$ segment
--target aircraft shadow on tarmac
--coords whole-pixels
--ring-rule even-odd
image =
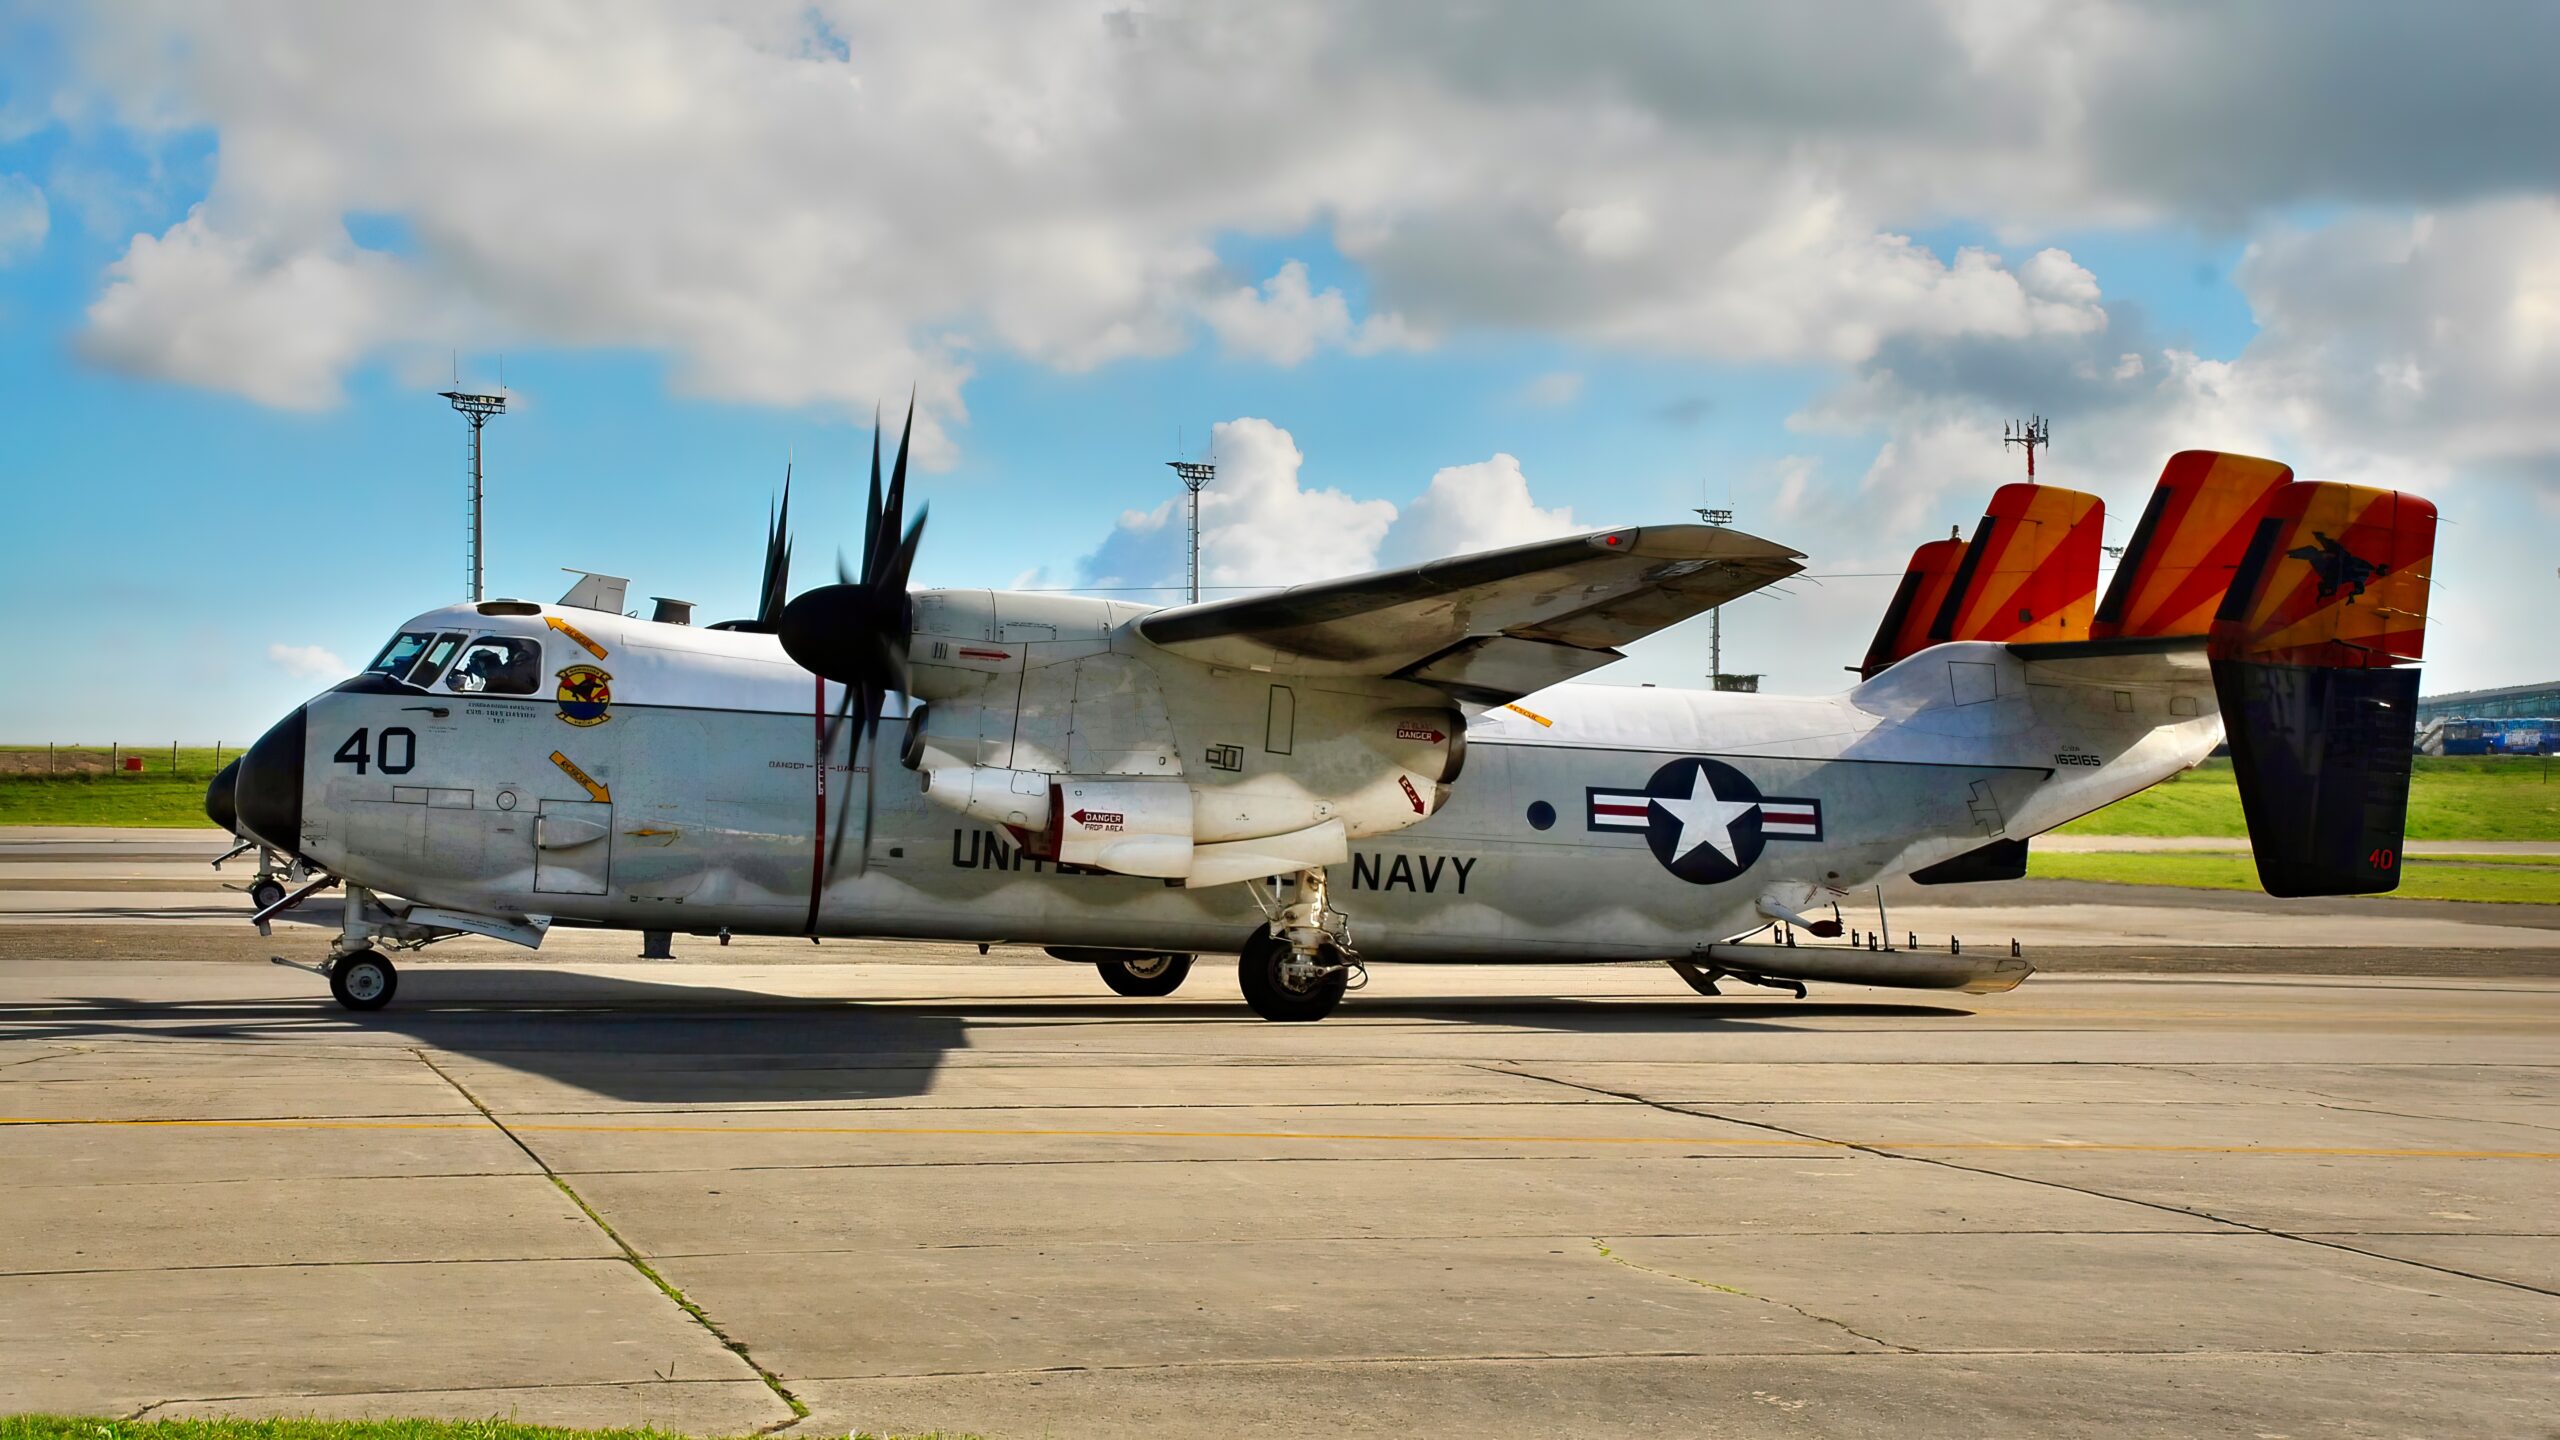
[[[321,992],[311,996],[196,1001],[93,995],[0,1006],[0,1041],[175,1040],[311,1045],[377,1044],[386,1036],[570,1084],[624,1102],[665,1105],[778,1103],[899,1098],[926,1092],[945,1055],[969,1047],[972,1031],[1106,1025],[1242,1026],[1309,1037],[1311,1053],[1327,1053],[1326,1025],[1371,1020],[1513,1027],[1596,1034],[1787,1032],[1824,1018],[1956,1020],[1973,1013],[1960,1005],[1666,997],[1662,999],[1497,996],[1355,997],[1327,1024],[1273,1027],[1235,999],[903,996],[894,1001],[794,996],[548,969],[405,970],[394,1005],[371,1015],[345,1012]]]

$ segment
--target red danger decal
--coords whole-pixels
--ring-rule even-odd
[[[1125,816],[1119,812],[1092,811],[1080,809],[1072,813],[1071,818],[1088,828],[1108,828],[1122,826],[1125,822]]]
[[[1409,777],[1399,775],[1399,783],[1408,799],[1414,812],[1418,815],[1426,813],[1426,808],[1423,800]]]
[[[1399,726],[1396,738],[1401,741],[1418,741],[1434,744],[1442,743],[1447,737],[1442,731],[1422,726],[1408,724]]]

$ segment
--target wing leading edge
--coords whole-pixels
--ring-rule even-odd
[[[1696,524],[1612,530],[1455,557],[1388,571],[1298,586],[1273,594],[1189,605],[1149,614],[1137,626],[1148,641],[1200,662],[1284,674],[1386,676],[1431,684],[1465,702],[1500,704],[1622,658],[1619,646],[1799,572],[1801,553],[1742,532]]]

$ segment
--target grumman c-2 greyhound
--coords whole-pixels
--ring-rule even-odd
[[[1937,883],[2020,877],[2029,838],[2191,768],[2229,738],[2263,885],[2277,895],[2368,893],[2396,886],[2435,511],[2424,499],[2332,483],[2297,483],[2279,463],[2195,450],[2171,459],[2103,603],[2096,602],[2100,502],[2057,486],[2003,486],[1971,541],[1921,546],[1850,690],[1818,699],[1565,683],[1619,657],[1618,646],[1799,571],[1798,552],[1734,530],[1684,524],[1608,530],[1243,598],[1156,609],[1101,598],[906,587],[925,521],[904,525],[906,440],[884,492],[876,436],[861,570],[788,600],[788,485],[772,525],[756,618],[696,628],[679,602],[627,619],[622,580],[589,575],[553,606],[506,599],[446,607],[410,619],[363,673],[298,707],[212,784],[207,810],[304,887],[262,896],[261,924],[325,884],[346,885],[345,919],[324,968],[341,1003],[368,1010],[392,999],[398,975],[385,951],[471,933],[538,947],[553,924],[671,932],[1030,942],[1090,964],[1122,995],[1171,994],[1198,952],[1236,950],[1246,1002],[1275,1021],[1322,1018],[1370,961],[1668,961],[1708,994],[1720,978],[1797,989],[1806,980],[1992,992],[2030,973],[2023,958],[1897,947],[1888,918],[1844,928],[1839,903],[1896,876]],[[2330,583],[2336,549],[2371,571],[2361,589]]]

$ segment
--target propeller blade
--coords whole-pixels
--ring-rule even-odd
[[[791,549],[788,510],[793,466],[787,462],[785,483],[778,508],[769,506],[768,544],[756,618],[757,627],[769,633],[778,622],[781,611],[787,600]]]
[[[869,687],[847,686],[844,690],[840,703],[827,731],[825,755],[830,764],[835,752],[835,743],[857,705],[867,710],[872,703]],[[827,854],[826,883],[832,883],[843,863],[845,830],[850,806],[838,805],[835,809],[834,827]],[[853,744],[847,749],[847,769],[848,783],[859,756],[860,731],[856,730],[852,736]],[[866,849],[869,832],[867,811],[863,842]],[[856,875],[863,873],[861,857],[857,857]]]
[[[891,553],[894,539],[903,527],[903,503],[915,406],[912,395],[883,508],[873,516],[872,551],[866,562],[864,581],[875,584],[883,577],[883,568]]]
[[[866,872],[870,837],[874,827],[876,783],[883,769],[879,763],[878,734],[881,712],[885,704],[886,694],[875,692],[868,713],[865,729],[865,745],[871,760],[863,788],[863,843],[855,859],[855,875],[859,877]]]
[[[880,455],[881,450],[880,417],[875,407],[874,443],[871,460],[870,485],[863,544],[863,562],[859,577],[867,583],[876,573],[877,554],[879,549],[883,507]],[[844,581],[850,583],[855,577],[843,574]],[[842,576],[843,567],[840,561],[839,572]]]

